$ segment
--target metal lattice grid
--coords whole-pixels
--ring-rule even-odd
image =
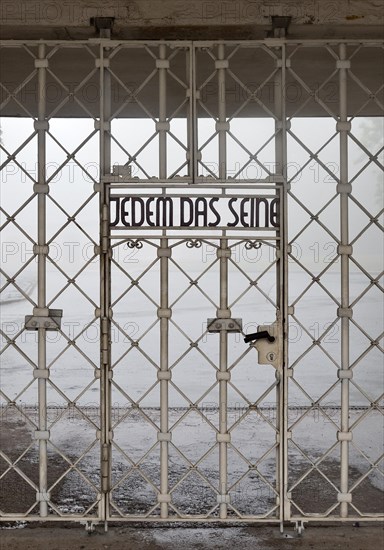
[[[6,175],[1,184],[20,187],[20,193],[2,192],[2,235],[5,242],[12,243],[21,250],[24,242],[29,243],[25,254],[14,254],[19,263],[3,264],[2,273],[4,280],[2,292],[7,294],[11,285],[29,301],[29,308],[17,303],[10,317],[17,328],[11,338],[3,331],[2,366],[18,366],[19,376],[2,377],[2,415],[11,422],[5,425],[5,437],[11,437],[14,422],[23,422],[23,430],[31,431],[31,442],[19,455],[9,456],[2,450],[4,495],[12,495],[11,485],[19,486],[20,477],[25,483],[16,489],[22,498],[10,516],[64,518],[71,517],[74,510],[81,517],[98,517],[100,487],[99,472],[100,454],[98,436],[100,429],[98,389],[95,397],[99,368],[98,338],[86,338],[93,331],[99,333],[95,311],[99,301],[96,262],[98,203],[93,187],[98,180],[98,174],[91,173],[88,161],[90,149],[97,167],[98,132],[94,127],[94,119],[88,119],[76,136],[71,135],[74,126],[57,121],[68,102],[75,101],[83,111],[83,117],[90,115],[80,101],[82,88],[95,72],[94,64],[95,54],[91,48],[80,49],[87,62],[78,84],[71,91],[61,79],[57,66],[68,50],[64,47],[43,45],[22,47],[19,56],[28,70],[28,76],[12,90],[3,85],[6,95],[2,106],[14,101],[30,119],[20,129],[21,139],[14,152],[1,145],[6,158],[2,165]],[[24,314],[33,314],[38,319],[46,320],[50,310],[66,309],[66,320],[53,336],[42,327],[32,333],[26,331],[23,320]],[[32,88],[38,99],[38,117],[27,111],[22,100],[23,91],[30,93]],[[30,296],[23,290],[24,278],[37,282]],[[50,92],[64,97],[53,109],[50,104]],[[73,445],[73,435],[82,432],[81,444]],[[89,288],[87,280],[90,273],[96,288]],[[4,517],[8,517],[10,512],[5,503]],[[80,322],[78,315],[79,307],[84,312]],[[38,276],[33,275],[37,264]],[[14,227],[23,234],[15,234]],[[28,407],[38,402],[37,407]]]
[[[113,260],[112,279],[120,281],[116,288],[116,298],[112,300],[114,334],[112,352],[113,375],[111,400],[120,411],[112,426],[114,435],[112,471],[117,477],[113,485],[111,506],[114,514],[131,517],[156,516],[160,511],[158,496],[161,492],[160,478],[169,477],[170,517],[188,517],[190,513],[202,515],[201,506],[203,500],[205,509],[202,517],[218,517],[219,480],[227,480],[219,464],[220,433],[229,438],[221,452],[233,457],[228,461],[231,503],[228,511],[229,517],[248,516],[269,517],[276,509],[276,457],[278,429],[276,414],[276,381],[274,372],[264,372],[257,392],[247,387],[246,381],[254,372],[253,347],[244,348],[242,341],[235,333],[223,347],[219,355],[218,335],[208,333],[207,323],[201,316],[208,317],[223,308],[219,297],[221,285],[228,284],[229,307],[233,317],[241,314],[245,330],[256,329],[249,305],[255,302],[268,320],[276,318],[276,301],[270,294],[274,286],[276,259],[265,266],[262,273],[247,273],[239,262],[239,249],[259,249],[261,243],[236,240],[225,248],[224,267],[219,268],[223,245],[210,239],[189,239],[155,242],[145,239],[131,239],[128,243],[134,253],[127,253],[126,243],[119,242],[113,250],[119,261]],[[164,319],[171,344],[166,355],[169,367],[163,376],[164,349],[159,363],[159,353],[152,343],[164,339]],[[258,436],[258,446],[246,438],[247,425],[265,424],[267,433]],[[219,395],[221,378],[218,359],[222,365],[227,364],[225,397]],[[169,441],[166,458],[162,458],[161,473],[158,467],[160,443]],[[160,275],[169,279],[167,302],[160,290]],[[138,262],[128,270],[120,263],[123,257]],[[261,485],[268,494],[268,508],[258,494]],[[167,381],[167,397],[158,395],[161,381]],[[134,440],[146,442],[136,445],[125,437],[129,431],[136,434]],[[132,496],[123,508],[117,504],[124,494]],[[133,309],[138,312],[134,324],[128,312]],[[135,503],[136,487],[140,487],[141,500]],[[134,372],[142,372],[141,379],[134,382]],[[225,413],[227,418],[223,426],[218,419]],[[259,464],[267,469],[265,476],[258,469]],[[199,303],[199,308],[190,308],[191,303]],[[197,445],[204,438],[203,450]],[[163,318],[170,310],[173,316]],[[248,493],[244,496],[244,484]]]
[[[291,284],[289,312],[296,332],[302,337],[290,346],[289,395],[303,406],[304,412],[288,422],[288,466],[290,470],[287,495],[292,516],[296,518],[310,517],[315,513],[319,518],[380,516],[381,512],[381,496],[383,448],[380,439],[373,445],[367,442],[366,433],[370,431],[379,433],[382,422],[382,266],[382,254],[377,254],[371,243],[382,243],[382,207],[379,189],[383,176],[381,119],[368,119],[368,123],[379,129],[377,136],[378,142],[372,143],[358,118],[372,101],[383,111],[382,86],[371,90],[353,69],[359,55],[369,55],[369,48],[341,44],[337,47],[325,47],[329,57],[329,69],[315,91],[306,84],[300,65],[300,47],[288,49],[289,72],[294,76],[305,98],[302,108],[315,101],[328,117],[322,124],[328,138],[311,134],[308,127],[305,136],[296,130],[295,117],[299,115],[299,110],[288,120],[288,155],[296,156],[298,149],[306,151],[307,161],[290,176],[290,205],[296,221],[305,216],[306,224],[295,223],[290,232]],[[354,116],[347,116],[347,99],[353,92],[353,86],[358,86],[361,97]],[[331,110],[321,96],[332,91],[327,85],[336,75],[339,85],[334,89],[335,103]],[[322,318],[317,311],[308,312],[308,307],[314,300],[324,305]],[[323,440],[308,438],[309,433],[316,434],[316,424],[323,424]],[[318,366],[319,376],[309,376],[305,367],[311,362]],[[313,257],[301,258],[301,243],[313,252]],[[323,497],[310,500],[305,496],[311,490]],[[318,237],[317,242],[309,241],[315,226]],[[361,260],[364,249],[372,254]],[[340,464],[340,473],[334,467],[335,462]],[[295,278],[300,284],[292,284]]]
[[[14,45],[26,70],[17,84],[2,83],[4,112],[14,103],[31,126],[12,152],[3,145],[2,173],[24,180],[24,201],[1,206],[3,240],[10,243],[15,233],[35,247],[29,259],[2,271],[2,294],[12,287],[29,301],[36,317],[47,318],[46,308],[64,308],[64,321],[53,342],[44,328],[39,329],[33,359],[19,311],[10,319],[17,332],[3,331],[2,355],[32,377],[9,396],[2,382],[3,415],[8,422],[16,412],[35,433],[36,441],[12,456],[3,451],[1,479],[7,487],[23,479],[28,510],[3,509],[3,517],[95,519],[173,518],[284,520],[378,518],[382,510],[376,509],[382,477],[382,449],[366,451],[368,429],[378,431],[382,418],[382,394],[377,386],[383,338],[371,318],[380,319],[381,265],[365,253],[371,242],[382,238],[381,209],[361,189],[383,174],[382,146],[359,126],[359,117],[383,109],[383,86],[372,90],[366,76],[353,69],[383,46],[363,44],[226,43],[114,43]],[[142,183],[155,190],[160,180],[168,188],[214,182],[219,187],[244,182],[257,188],[259,182],[282,185],[289,198],[287,223],[278,237],[278,263],[273,251],[255,274],[244,259],[244,250],[257,251],[260,242],[204,233],[151,235],[134,233],[108,245],[108,185]],[[192,295],[199,309],[235,309],[253,331],[259,321],[272,323],[279,311],[285,328],[284,376],[274,378],[274,368],[257,366],[255,350],[223,338],[215,354],[208,343],[219,336],[207,333],[199,315],[187,314],[181,304]],[[89,120],[77,144],[56,118],[74,113]],[[72,419],[87,443],[80,451],[60,436]],[[38,292],[31,296],[22,284],[23,275],[34,272],[33,258],[38,257]],[[77,242],[87,255],[66,263],[51,254],[59,249],[75,252]],[[82,61],[76,84],[68,84],[64,76],[74,58]],[[39,164],[35,179],[22,163],[29,146]],[[88,502],[66,500],[66,486],[81,486]],[[306,129],[299,116],[316,112],[318,135]],[[95,151],[90,144],[99,139],[101,179],[91,172]],[[195,370],[203,387],[186,387],[182,373]],[[75,388],[68,364],[79,365],[87,374]],[[68,194],[68,166],[79,169],[75,193]],[[224,281],[229,277],[221,301],[211,293],[214,279]],[[32,110],[22,94],[35,84],[37,100]],[[39,472],[27,476],[23,464],[38,456]],[[244,443],[244,433],[264,433],[252,446]],[[321,59],[321,71],[307,66],[312,54]],[[19,403],[39,398],[38,412]],[[261,296],[267,319],[255,318]],[[232,250],[225,262],[215,256],[215,251]],[[76,310],[86,311],[86,323],[77,323]],[[320,299],[321,315],[307,309]],[[264,389],[253,379],[252,391],[246,381],[261,375]],[[100,215],[100,243],[95,233],[97,211]],[[276,251],[273,241],[263,240],[263,249]],[[48,236],[44,219],[56,221]],[[95,271],[97,255],[100,259],[100,284]],[[95,327],[99,338],[84,338]],[[323,497],[308,502],[308,491]],[[376,304],[373,316],[366,314],[370,303]],[[195,445],[183,440],[187,429]],[[206,453],[197,448],[202,434]],[[127,373],[140,371],[137,383]],[[318,377],[310,366],[315,364],[322,369]],[[263,129],[258,135],[246,130],[254,127]],[[293,89],[301,101],[290,101]],[[36,227],[29,221],[38,210]],[[139,323],[141,307],[148,315]],[[192,279],[187,264],[197,270]],[[348,162],[348,149],[357,161]],[[161,313],[173,309],[171,318]],[[349,114],[352,95],[354,115]],[[42,92],[54,89],[54,97]],[[95,351],[101,341],[101,356]],[[295,166],[304,153],[306,160]]]

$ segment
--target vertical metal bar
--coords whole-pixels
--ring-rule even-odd
[[[170,375],[169,370],[168,348],[169,342],[169,321],[170,313],[168,299],[168,273],[170,250],[168,247],[168,239],[162,237],[159,251],[160,261],[160,311],[158,312],[160,319],[160,371],[158,376],[160,381],[160,432],[159,436],[160,444],[160,493],[159,497],[160,505],[160,514],[163,519],[168,518],[169,486],[168,477],[169,443],[170,437],[168,433],[169,426],[168,413],[168,387]]]
[[[167,104],[166,102],[167,84],[167,69],[161,66],[159,69],[159,178],[164,180],[167,176],[167,132],[165,125],[167,118],[166,108]],[[159,60],[166,60],[166,45],[162,43],[159,47]]]
[[[283,279],[281,287],[282,297],[281,299],[283,331],[283,369],[282,386],[280,396],[282,400],[280,404],[280,418],[281,448],[280,456],[282,461],[280,478],[281,512],[280,519],[283,521],[290,518],[291,512],[287,491],[288,483],[288,421],[289,407],[288,388],[289,348],[289,317],[288,319],[289,293],[288,246],[288,229],[289,225],[288,214],[288,196],[287,167],[288,163],[287,144],[287,132],[286,99],[285,95],[286,85],[286,44],[282,43],[282,75],[280,92],[282,99],[282,108],[281,115],[282,127],[281,131],[282,149],[282,172],[284,183],[280,195],[280,227],[279,231],[280,241],[280,275]],[[281,523],[281,530],[284,524]]]
[[[160,385],[160,433],[158,437],[160,441],[160,493],[159,497],[160,507],[160,515],[162,519],[168,518],[169,508],[169,496],[168,492],[169,486],[168,478],[169,444],[169,437],[168,430],[169,426],[168,415],[168,346],[169,320],[170,311],[168,307],[168,253],[170,256],[170,250],[168,247],[168,239],[162,237],[160,247],[158,254],[160,257],[160,309],[158,313],[160,320],[160,371],[159,375]],[[161,126],[159,133],[159,176],[161,180],[167,177],[167,169],[166,146],[167,132],[164,126],[167,119],[167,99],[166,95],[167,91],[166,87],[167,69],[164,67],[159,67],[159,122]],[[166,46],[162,43],[159,47],[159,56],[160,60],[166,60]],[[163,187],[163,195],[167,189]],[[165,229],[162,235],[166,235]]]
[[[37,200],[38,204],[38,233],[37,237],[38,241],[38,293],[37,300],[39,309],[46,309],[46,256],[43,250],[46,245],[46,194],[39,191]],[[48,505],[44,496],[47,492],[47,439],[39,439],[39,480],[40,502],[40,514],[43,518],[48,515]],[[38,428],[40,432],[45,432],[47,428],[47,381],[43,378],[38,378],[38,399],[39,413]],[[38,185],[46,185],[46,130],[39,127],[38,131]],[[44,123],[46,119],[46,68],[40,65],[38,69],[38,121]],[[43,328],[38,328],[38,368],[46,370],[46,330]],[[45,44],[39,44],[38,53],[38,58],[41,60],[45,59]]]
[[[191,56],[190,79],[190,89],[192,94],[190,111],[191,121],[191,147],[189,150],[189,154],[193,156],[190,160],[192,183],[196,183],[196,179],[198,175],[198,162],[199,158],[198,147],[198,124],[197,101],[197,78],[196,55],[196,48],[193,43],[191,46]]]
[[[280,50],[281,54],[279,61],[281,65],[275,76],[274,85],[275,133],[275,173],[280,176],[284,176],[286,163],[285,148],[285,113],[283,97],[283,73],[285,62],[285,51]],[[283,474],[284,466],[284,458],[283,454],[285,434],[284,429],[284,394],[283,365],[281,365],[275,374],[278,383],[276,387],[276,430],[277,428],[276,440],[278,445],[276,451],[276,489],[279,495],[277,502],[279,506],[279,517],[283,522],[284,514],[284,478]],[[276,319],[279,323],[283,323],[285,318],[284,312],[286,311],[285,302],[287,298],[286,285],[287,282],[284,276],[285,256],[286,251],[284,246],[285,242],[284,209],[284,189],[280,183],[280,188],[275,192],[280,201],[279,229],[277,234],[280,239],[276,243],[276,253],[277,257],[276,270],[276,302],[277,306]],[[284,341],[279,343],[286,348],[286,330],[282,329],[281,332],[284,336]]]
[[[227,387],[228,381],[222,373],[227,373],[228,363],[228,333],[223,328],[220,332],[219,365],[219,468],[220,497],[219,516],[221,520],[227,518],[227,504],[228,500],[227,495],[228,486],[227,479],[228,442],[227,407]],[[225,61],[225,48],[224,44],[218,44],[218,63],[216,63],[218,75],[218,122],[216,125],[219,137],[219,149],[218,153],[219,167],[219,180],[225,180],[227,172],[226,143],[226,113],[225,72],[224,63],[219,63]],[[222,238],[220,242],[220,249],[218,250],[220,263],[220,309],[218,313],[218,318],[223,317],[230,317],[230,312],[228,308],[228,259],[230,252],[227,238]],[[224,230],[222,235],[225,236]]]
[[[278,414],[279,421],[277,427],[279,431],[279,449],[278,453],[279,459],[278,469],[280,502],[280,518],[281,522],[290,518],[290,499],[287,492],[288,482],[288,368],[289,364],[288,333],[289,324],[288,313],[288,287],[289,283],[288,260],[288,195],[287,172],[287,135],[286,100],[284,92],[286,83],[286,45],[282,42],[281,49],[281,68],[275,82],[276,113],[279,119],[276,124],[276,130],[280,130],[276,140],[276,163],[279,175],[283,176],[283,185],[279,187],[279,198],[280,202],[279,215],[279,227],[278,234],[279,240],[277,248],[278,254],[278,264],[277,268],[279,293],[279,320],[282,325],[283,347],[283,361],[280,382],[277,392],[278,396],[277,400]]]
[[[110,381],[111,359],[111,323],[110,319],[111,293],[111,252],[109,238],[109,208],[108,185],[101,180],[100,191],[100,330],[101,337],[100,341],[101,371],[100,375],[101,423],[101,485],[102,497],[100,513],[102,519],[106,520],[109,515],[109,498],[111,467],[111,385]],[[110,175],[111,165],[111,139],[110,135],[111,99],[111,84],[110,73],[104,68],[104,58],[106,50],[101,42],[100,47],[100,176]]]
[[[349,243],[348,218],[349,211],[348,184],[348,132],[346,127],[347,119],[347,68],[340,66],[339,71],[339,120],[341,124],[339,129],[340,141],[340,238],[341,247],[347,247]],[[341,371],[349,370],[349,317],[343,313],[348,311],[349,305],[349,258],[347,253],[341,253],[341,310],[342,314],[341,319]],[[345,499],[348,492],[349,446],[348,437],[343,437],[340,442],[341,466],[340,490]],[[349,433],[349,379],[342,377],[341,382],[341,434]],[[348,502],[345,500],[340,503],[340,515],[344,518],[348,516]],[[341,63],[346,60],[346,44],[339,44],[339,55]]]
[[[195,88],[196,84],[195,76],[195,69],[194,65],[195,61],[195,46],[191,44],[186,53],[186,76],[188,84],[187,95],[189,102],[188,101],[187,118],[187,147],[188,175],[190,178],[192,183],[195,183],[195,175],[197,167],[197,146],[196,142],[197,124],[195,117],[196,109],[196,92]]]
[[[227,330],[223,329],[220,332],[219,367],[219,371],[218,375],[219,383],[219,456],[219,469],[220,499],[219,518],[224,520],[227,516],[227,492],[228,488],[227,479],[227,447],[228,443],[227,402],[227,387],[228,381],[226,377],[228,362],[227,352],[228,348],[228,335]],[[230,311],[228,308],[228,259],[230,252],[227,239],[221,239],[220,248],[218,251],[220,264],[220,309],[218,313],[218,318],[230,317]]]
[[[225,80],[225,69],[219,66],[218,70],[218,125],[217,125],[219,140],[219,180],[225,180],[227,171],[226,166],[227,162],[226,135],[225,122],[226,124],[226,103]],[[224,44],[218,44],[218,61],[225,61],[225,48]]]

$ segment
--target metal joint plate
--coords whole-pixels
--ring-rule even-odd
[[[57,330],[61,328],[61,321],[63,310],[59,309],[48,309],[48,316],[41,316],[29,315],[25,316],[25,330],[37,330],[41,328],[51,331]]]
[[[209,318],[207,321],[207,328],[208,332],[212,333],[216,333],[222,330],[229,332],[242,332],[242,319],[236,318],[237,319],[227,318]]]

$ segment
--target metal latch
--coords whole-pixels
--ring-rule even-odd
[[[229,332],[242,332],[242,319],[236,318],[237,319],[225,318],[209,318],[207,321],[207,328],[208,332],[213,333],[217,333],[223,330]]]
[[[275,341],[275,337],[271,335],[270,335],[268,331],[264,330],[259,332],[249,334],[244,338],[244,342],[247,343],[253,341],[255,341],[266,338],[271,343]]]
[[[258,326],[258,332],[248,335],[243,339],[246,343],[254,341],[254,345],[258,352],[258,364],[270,364],[277,368],[281,367],[282,362],[281,359],[281,344],[282,340],[280,334],[281,330],[281,326],[280,322],[276,321],[273,324],[269,325]]]
[[[61,321],[63,310],[59,309],[48,309],[48,315],[29,315],[25,316],[25,330],[37,330],[43,328],[50,331],[57,330],[61,328]]]

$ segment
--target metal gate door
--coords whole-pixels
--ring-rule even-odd
[[[132,519],[145,518],[264,519],[277,520],[280,516],[281,457],[280,436],[281,425],[282,327],[280,310],[281,290],[278,284],[282,263],[279,259],[278,237],[271,232],[263,238],[257,230],[240,237],[227,229],[213,238],[207,230],[195,227],[190,233],[168,236],[166,230],[156,239],[146,237],[142,228],[127,239],[120,235],[114,238],[111,276],[112,336],[111,370],[107,402],[112,403],[108,444],[111,451],[111,485],[109,489],[109,518]],[[202,191],[188,189],[188,196],[169,194],[166,199],[186,201],[196,209],[202,202],[208,205],[210,199],[241,202],[242,191],[215,195],[213,186],[202,195]],[[147,195],[130,188],[129,202],[136,196],[142,202]],[[245,344],[242,338],[251,332],[252,342]],[[276,190],[268,186],[269,199]],[[165,195],[159,195],[163,208]],[[126,265],[124,258],[136,262]],[[154,193],[145,199],[154,201]]]
[[[234,166],[237,173],[230,177],[227,139],[230,121],[225,92],[227,56],[223,43],[213,50],[175,45],[171,50],[165,44],[137,50],[151,68],[133,92],[123,83],[132,50],[124,47],[106,54],[103,85],[108,89],[117,81],[155,123],[137,154],[130,151],[121,137],[129,133],[130,125],[114,123],[113,98],[105,91],[103,106],[106,128],[104,146],[106,172],[102,181],[102,279],[105,283],[101,315],[105,328],[105,343],[102,350],[105,423],[103,436],[103,474],[107,517],[125,519],[149,518],[266,519],[278,521],[281,517],[282,458],[280,442],[281,423],[282,321],[283,263],[281,229],[283,225],[283,177],[257,160],[260,176],[245,176],[243,163]],[[275,365],[257,368],[256,347],[243,344],[244,332],[256,332],[258,325],[272,325],[261,343],[264,362]],[[110,173],[110,154],[114,143],[122,150],[126,160]],[[149,80],[159,105],[150,112],[142,92]],[[208,135],[197,122],[201,115],[208,119]],[[282,161],[281,141],[271,153]],[[276,94],[276,108],[281,116],[282,97]],[[186,125],[178,126],[177,117],[184,113]],[[212,83],[221,91],[210,99]],[[267,69],[269,78],[274,78],[274,66]],[[141,160],[147,147],[152,157]],[[236,53],[247,58],[247,48]]]

